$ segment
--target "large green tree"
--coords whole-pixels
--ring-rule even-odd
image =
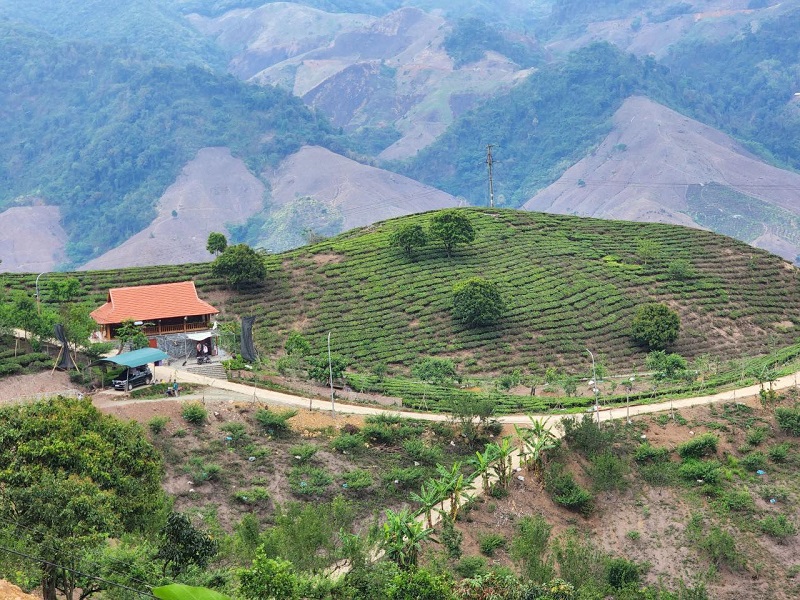
[[[413,253],[415,248],[427,245],[427,236],[422,226],[418,224],[404,224],[390,234],[390,244],[401,249],[409,258],[413,257]]]
[[[238,288],[242,285],[254,284],[263,280],[266,276],[266,269],[263,259],[256,251],[246,244],[239,244],[227,247],[212,263],[212,273],[216,276],[224,278],[227,284],[232,287]]]
[[[60,567],[79,570],[80,558],[88,551],[104,544],[107,538],[157,525],[163,517],[165,501],[160,482],[163,472],[161,456],[146,439],[140,426],[135,423],[124,423],[95,409],[88,398],[82,400],[59,397],[33,404],[8,406],[0,410],[0,525],[12,529],[30,552],[48,561],[41,566],[42,593],[45,600],[55,600],[57,590],[70,600],[74,599],[76,589],[85,585],[78,574]]]
[[[438,212],[432,217],[429,226],[429,230],[430,236],[441,241],[445,248],[447,255],[450,256],[454,247],[460,244],[468,244],[474,241],[475,237],[475,232],[470,220],[463,211],[452,209],[447,209]]]
[[[662,303],[647,303],[638,308],[631,324],[630,336],[638,343],[652,350],[663,350],[676,340],[679,332],[680,324],[679,314]]]
[[[478,277],[474,277],[456,283],[453,287],[453,317],[469,326],[480,326],[492,324],[501,318],[505,310],[505,303],[496,283]]]
[[[217,256],[227,248],[228,244],[226,236],[224,234],[217,232],[211,232],[208,237],[207,244],[207,250],[211,253]]]

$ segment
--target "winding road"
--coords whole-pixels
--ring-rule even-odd
[[[216,379],[170,367],[155,367],[155,378],[166,381],[176,378],[180,382],[191,383],[233,392],[239,395],[250,396],[256,400],[296,408],[301,408],[324,411],[332,411],[332,406],[330,401],[287,394],[238,383]],[[678,399],[643,405],[633,405],[629,407],[601,408],[598,415],[600,421],[626,418],[628,412],[632,416],[668,411],[721,402],[734,401],[758,394],[761,388],[759,384],[709,395]],[[335,413],[361,415],[368,415],[384,413],[392,413],[408,418],[436,421],[444,421],[450,417],[446,414],[397,410],[371,405],[335,403]],[[531,416],[542,421],[553,415],[539,414],[529,416],[525,414],[515,414],[498,417],[498,421],[505,424],[529,425]],[[777,379],[773,385],[773,389],[778,391],[797,386],[799,372]]]

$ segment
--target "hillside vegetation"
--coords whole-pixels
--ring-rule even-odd
[[[268,275],[263,285],[218,295],[224,284],[210,275],[209,264],[77,273],[83,292],[100,304],[108,287],[172,281],[193,277],[203,295],[211,294],[227,319],[257,315],[255,338],[263,357],[281,355],[288,333],[297,330],[307,337],[316,352],[324,351],[327,332],[332,332],[332,350],[346,358],[352,371],[365,371],[386,363],[390,372],[404,373],[422,357],[451,357],[463,372],[474,376],[553,368],[577,375],[589,374],[588,347],[612,373],[643,368],[646,350],[634,344],[628,334],[635,307],[646,302],[664,302],[680,314],[681,332],[671,350],[693,359],[707,354],[719,365],[733,357],[762,355],[794,343],[800,305],[797,271],[779,258],[721,235],[670,225],[629,223],[505,210],[465,209],[477,234],[473,244],[457,247],[449,259],[443,247],[432,243],[415,251],[413,259],[389,244],[391,234],[403,225],[418,224],[427,227],[433,213],[405,217],[348,233],[295,251],[267,257]],[[454,321],[451,314],[453,284],[478,275],[496,283],[508,308],[496,325],[469,328]],[[8,276],[6,286],[31,288],[33,276]]]
[[[338,135],[323,118],[317,116],[289,93],[267,86],[258,87],[239,82],[231,76],[215,74],[203,67],[164,65],[126,47],[109,48],[84,42],[63,42],[34,30],[6,24],[0,26],[0,52],[7,58],[0,67],[0,101],[7,115],[0,123],[0,184],[0,209],[16,203],[29,204],[31,195],[60,206],[63,223],[70,239],[66,250],[73,264],[79,264],[115,246],[146,226],[155,215],[154,203],[198,150],[211,146],[227,146],[256,173],[309,143],[339,148]]]
[[[443,135],[404,165],[398,166],[405,174],[482,206],[488,203],[485,181],[485,143],[495,144],[495,188],[502,204],[515,207],[553,180],[598,145],[610,128],[609,119],[627,97],[639,93],[742,140],[765,160],[785,167],[798,168],[800,111],[792,96],[797,89],[796,71],[799,42],[794,33],[800,23],[800,10],[795,10],[719,40],[688,39],[675,45],[661,64],[651,57],[639,59],[607,43],[592,44],[546,65],[510,91],[498,95],[457,119]],[[563,2],[563,10],[584,9],[580,3]]]

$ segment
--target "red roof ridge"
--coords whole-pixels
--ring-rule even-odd
[[[113,288],[109,289],[106,303],[90,314],[98,324],[108,324],[119,323],[128,319],[141,321],[213,314],[219,313],[218,309],[200,299],[193,281]]]

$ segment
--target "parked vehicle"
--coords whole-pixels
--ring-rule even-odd
[[[136,367],[124,370],[118,377],[112,380],[113,387],[117,390],[129,390],[142,385],[151,384],[153,377],[152,373],[147,365],[140,367]]]

